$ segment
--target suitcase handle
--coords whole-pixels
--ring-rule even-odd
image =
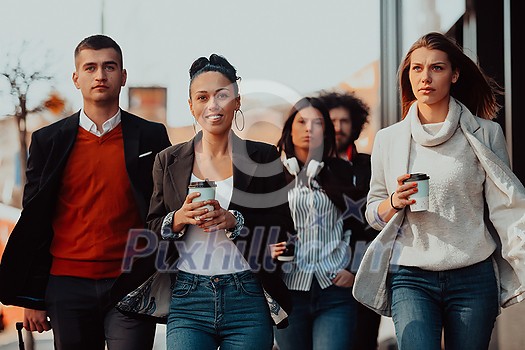
[[[19,346],[19,350],[25,350],[25,348],[23,340],[22,332],[23,326],[23,322],[17,322],[16,325],[16,329],[18,334]]]

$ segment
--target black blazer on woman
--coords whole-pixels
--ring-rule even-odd
[[[233,167],[233,191],[229,209],[240,211],[245,220],[243,229],[238,237],[233,240],[260,280],[264,289],[276,300],[283,309],[289,313],[291,309],[291,301],[286,286],[280,277],[279,266],[271,258],[267,245],[287,240],[287,232],[293,233],[293,224],[288,207],[286,183],[278,152],[273,145],[241,139],[231,132]],[[194,160],[194,144],[203,137],[200,132],[190,141],[172,146],[157,155],[153,169],[154,187],[147,219],[149,228],[159,236],[163,220],[167,214],[181,208],[187,195],[187,188],[190,182]],[[131,272],[122,274],[117,281],[113,289],[113,297],[116,302],[138,287],[155,273],[156,253],[147,257],[135,260]],[[178,258],[178,251],[172,246],[167,260],[172,261]]]

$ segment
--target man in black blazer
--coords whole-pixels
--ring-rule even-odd
[[[114,281],[119,276],[129,229],[144,227],[153,185],[151,172],[156,154],[171,145],[164,125],[147,121],[124,111],[119,108],[120,88],[126,84],[127,72],[123,68],[122,51],[116,42],[104,35],[93,35],[81,41],[75,49],[75,70],[72,80],[83,96],[83,108],[73,115],[34,132],[30,146],[22,213],[7,243],[0,266],[0,299],[2,303],[25,307],[24,326],[27,330],[42,332],[53,328],[56,349],[103,349],[106,342],[109,349],[152,349],[156,325],[150,321],[134,319],[119,312],[111,305],[109,293]]]

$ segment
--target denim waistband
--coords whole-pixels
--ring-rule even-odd
[[[182,271],[177,272],[177,281],[189,283],[196,285],[206,283],[212,283],[216,285],[223,285],[234,284],[236,285],[242,282],[245,282],[257,279],[255,275],[251,270],[247,270],[241,272],[229,274],[222,274],[209,276],[205,275],[194,274]]]

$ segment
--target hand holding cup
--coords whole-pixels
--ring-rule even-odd
[[[203,220],[200,218],[209,212],[209,209],[205,206],[212,205],[212,200],[203,201],[199,201],[200,193],[194,192],[187,195],[182,207],[174,213],[173,227],[172,229],[177,232],[181,230],[185,225],[199,225]]]
[[[222,229],[229,229],[235,227],[237,221],[234,215],[227,210],[221,207],[217,200],[207,200],[205,203],[212,206],[213,210],[209,211],[205,214],[200,216],[198,226],[205,232],[210,232]]]
[[[403,183],[415,183],[417,187],[417,192],[410,195],[409,199],[413,201],[410,205],[410,210],[413,212],[425,211],[429,209],[429,181],[430,177],[426,174],[422,173],[412,173],[408,178],[403,181]]]
[[[214,181],[204,180],[206,181],[191,182],[188,187],[188,194],[199,193],[198,201],[215,200],[216,184]],[[208,203],[206,207],[208,211],[212,211],[216,208],[214,206]],[[196,197],[195,196],[194,201]]]

